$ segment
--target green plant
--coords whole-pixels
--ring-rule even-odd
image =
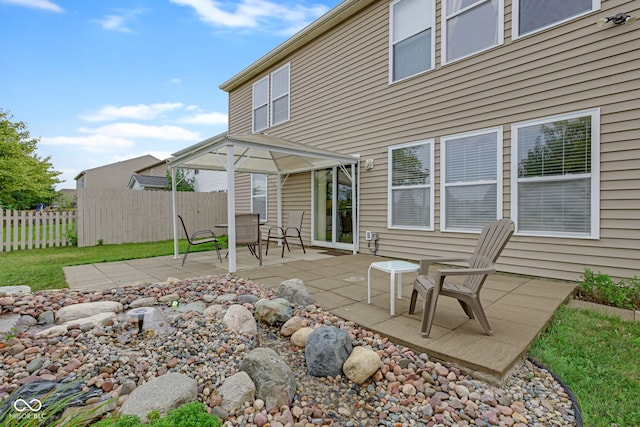
[[[76,247],[78,242],[77,233],[75,226],[75,224],[74,223],[71,227],[66,230],[66,238],[68,243],[72,246]]]
[[[98,239],[97,241],[97,245],[99,246],[103,246],[104,242],[104,240],[102,239]]]
[[[582,276],[577,292],[577,297],[580,299],[606,305],[627,309],[640,309],[640,279],[636,276],[616,282],[607,274],[599,272],[595,273],[591,270],[587,268]]]
[[[215,416],[207,413],[203,404],[199,402],[193,402],[169,411],[165,417],[161,417],[158,411],[152,411],[148,416],[148,421],[143,424],[137,416],[125,415],[108,418],[93,425],[95,427],[141,427],[145,426],[156,427],[191,427],[195,426],[202,427],[218,427],[222,426],[221,421]]]
[[[609,317],[595,311],[575,309],[563,305],[556,313],[548,329],[535,340],[529,351],[530,355],[539,360],[562,379],[574,393],[580,404],[585,426],[596,427],[627,426],[640,426],[640,409],[635,400],[627,397],[640,395],[640,322],[623,321],[616,317]]]

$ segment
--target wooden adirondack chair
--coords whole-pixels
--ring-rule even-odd
[[[488,274],[495,273],[494,265],[513,233],[515,228],[513,221],[509,219],[501,219],[484,226],[472,257],[466,258],[434,258],[421,260],[419,274],[415,281],[410,303],[410,314],[414,312],[418,293],[423,299],[423,316],[421,330],[421,335],[425,337],[429,336],[439,295],[456,298],[467,316],[472,319],[476,316],[487,335],[493,334],[481,304],[479,294]],[[429,265],[436,263],[447,263],[450,262],[464,262],[468,263],[468,268],[452,268],[437,270],[436,276],[428,276]],[[450,282],[444,279],[448,276],[466,276],[462,284]]]

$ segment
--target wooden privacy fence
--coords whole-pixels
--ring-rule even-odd
[[[172,197],[170,191],[145,191],[124,189],[119,190],[80,189],[77,195],[77,241],[79,247],[107,244],[134,243],[169,240],[173,238]],[[227,193],[177,192],[177,213],[183,217],[190,233],[197,230],[213,229],[216,224],[227,223]],[[185,238],[184,233],[180,227],[179,238]]]
[[[4,210],[0,209],[0,252],[6,252],[19,250],[66,246],[72,245],[73,241],[76,216],[75,210],[49,211],[26,211]]]

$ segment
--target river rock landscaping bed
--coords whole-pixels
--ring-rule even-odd
[[[84,397],[70,412],[99,406],[102,413],[130,413],[144,417],[150,409],[167,410],[196,399],[228,426],[466,426],[572,426],[577,424],[571,399],[549,372],[525,360],[519,364],[503,388],[496,388],[462,373],[458,369],[415,352],[314,306],[301,281],[286,281],[277,291],[231,274],[83,292],[65,290],[7,294],[0,289],[0,424],[9,417],[22,386],[68,382],[78,385]],[[127,312],[149,306],[163,315],[157,328],[140,328]]]

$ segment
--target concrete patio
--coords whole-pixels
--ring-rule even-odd
[[[298,248],[294,248],[281,259],[279,248],[274,248],[273,252],[264,257],[264,265],[260,268],[256,259],[245,250],[238,250],[237,275],[276,289],[283,280],[298,278],[303,281],[319,306],[345,319],[353,321],[398,343],[455,365],[483,380],[498,385],[504,381],[516,363],[524,357],[532,341],[547,325],[556,309],[566,301],[573,292],[575,285],[571,283],[498,274],[489,276],[481,294],[483,305],[494,332],[493,336],[486,336],[477,320],[468,319],[455,299],[444,297],[439,299],[433,327],[429,339],[420,336],[421,310],[412,315],[408,314],[409,298],[416,273],[403,273],[404,290],[402,299],[395,302],[395,317],[389,314],[389,274],[373,269],[371,275],[371,304],[367,304],[367,271],[370,263],[387,259],[364,254],[335,256],[337,252],[308,247],[306,255]],[[214,252],[199,252],[190,254],[184,266],[171,256],[69,267],[63,268],[67,282],[73,290],[95,290],[137,283],[152,283],[166,281],[168,277],[185,278],[207,275],[227,274],[227,264],[218,262]]]

